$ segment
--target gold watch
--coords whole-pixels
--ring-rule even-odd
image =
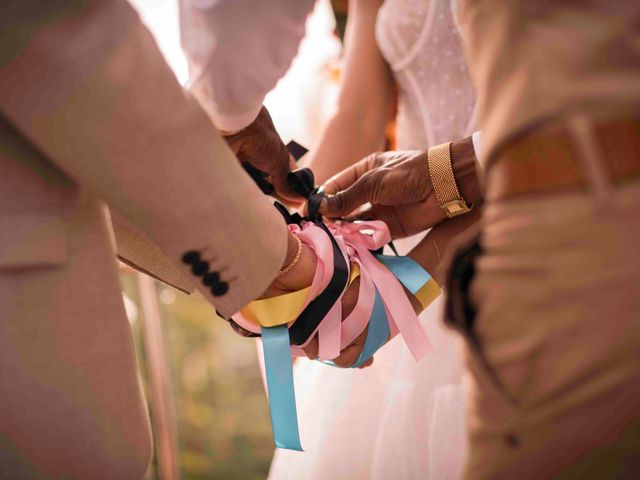
[[[472,210],[473,205],[468,205],[459,192],[453,171],[451,160],[451,142],[429,148],[427,155],[428,168],[435,194],[440,206],[448,218],[453,218],[468,212]]]

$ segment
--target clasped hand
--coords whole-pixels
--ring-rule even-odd
[[[325,198],[322,203],[320,210],[323,215],[331,219],[368,220],[375,219],[384,221],[388,226],[393,238],[409,236],[431,228],[426,246],[414,259],[426,258],[425,249],[437,243],[444,247],[449,240],[476,220],[477,212],[449,221],[437,202],[427,167],[426,152],[422,151],[388,152],[373,154],[333,177],[324,186]],[[315,253],[304,245],[300,264],[275,280],[264,296],[268,297],[301,289],[311,284],[315,270]],[[353,343],[344,349],[334,363],[343,368],[354,364],[363,349],[368,334],[366,329]],[[355,279],[341,299],[343,319],[352,311],[358,301],[359,279]],[[317,358],[317,340],[312,340],[304,350],[310,358]],[[410,293],[406,292],[417,313],[423,308]],[[364,204],[370,204],[371,208],[365,212],[360,209]],[[370,365],[374,359],[370,359],[363,367]],[[290,251],[292,246],[290,238]]]

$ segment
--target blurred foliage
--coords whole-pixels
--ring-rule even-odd
[[[216,316],[213,308],[199,295],[185,295],[169,287],[156,283],[161,311],[166,353],[169,359],[177,420],[178,441],[178,459],[183,479],[236,479],[249,480],[266,478],[274,448],[266,398],[258,364],[255,340],[238,337],[223,319]],[[132,323],[144,384],[148,382],[145,366],[144,349],[139,321]],[[123,272],[121,276],[126,295],[134,303],[138,302],[134,272]],[[153,402],[145,388],[152,409]],[[151,472],[148,478],[154,478],[155,474]]]

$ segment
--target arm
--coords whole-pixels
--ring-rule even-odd
[[[324,130],[317,147],[312,153],[309,166],[313,169],[317,181],[321,183],[339,171],[351,165],[363,157],[384,147],[385,128],[391,116],[394,93],[393,78],[377,46],[375,35],[375,22],[382,0],[355,0],[349,4],[349,19],[346,37],[345,63],[341,90],[339,95],[337,109]]]
[[[314,0],[221,0],[206,2],[191,0],[180,0],[180,19],[181,43],[188,60],[190,73],[189,88],[199,100],[218,129],[231,132],[239,130],[250,124],[258,115],[265,96],[276,84],[279,78],[285,73],[297,51],[299,43],[304,34],[306,18],[314,4]]]
[[[344,217],[368,202],[372,203],[372,210],[363,214],[367,220],[373,218],[386,222],[394,238],[405,237],[425,230],[447,219],[436,197],[428,168],[426,151],[400,151],[373,154],[331,178],[324,186],[324,190],[327,195],[323,200],[320,210],[323,215],[334,218]],[[478,163],[471,136],[452,142],[450,150],[450,157],[455,180],[460,193],[467,203],[482,202],[483,194],[477,173]]]
[[[178,263],[184,276],[192,279],[202,293],[224,316],[232,314],[266,289],[286,260],[288,237],[282,218],[245,174],[202,110],[187,97],[164,62],[151,37],[125,1],[70,0],[51,4],[33,1],[18,2],[2,20],[3,35],[0,62],[0,109],[52,162],[62,168],[82,187],[93,191],[158,245],[171,261]],[[216,298],[180,260],[184,252],[193,249],[202,251],[229,286],[227,294]]]

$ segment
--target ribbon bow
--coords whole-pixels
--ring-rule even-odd
[[[291,354],[303,355],[302,348],[318,335],[319,360],[329,364],[367,328],[367,336],[363,350],[353,366],[360,366],[394,335],[400,333],[417,361],[432,349],[402,286],[420,299],[424,307],[438,295],[439,289],[429,274],[419,265],[408,257],[381,255],[382,247],[391,241],[389,230],[382,221],[324,224],[318,210],[324,195],[314,186],[313,173],[307,168],[288,174],[287,181],[292,189],[308,199],[308,217],[288,213],[286,207],[276,202],[276,207],[284,216],[290,230],[297,235],[303,243],[314,250],[317,258],[317,266],[312,284],[309,288],[279,297],[253,302],[236,317],[237,323],[254,334],[262,336],[267,384],[276,447],[301,450],[297,420],[291,358]],[[341,299],[348,285],[356,276],[360,277],[358,300],[352,312],[342,321]]]

